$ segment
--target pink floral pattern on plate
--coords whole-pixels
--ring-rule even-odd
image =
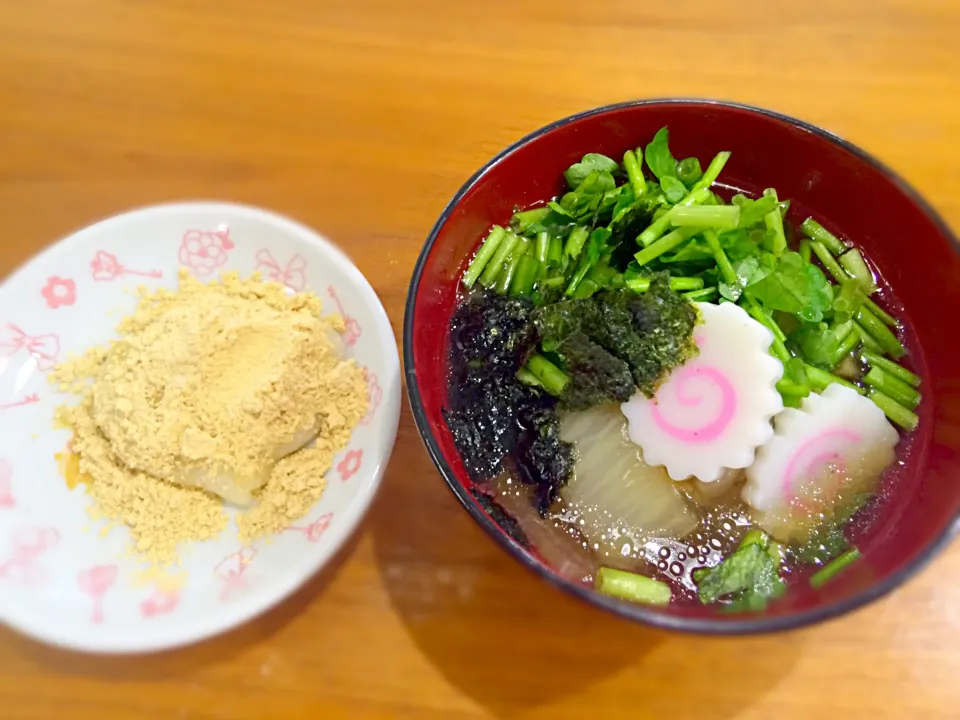
[[[362,463],[363,449],[355,449],[348,452],[337,466],[337,469],[340,474],[342,481],[347,481],[358,472]]]
[[[104,621],[103,604],[104,597],[112,587],[117,579],[118,569],[117,565],[96,565],[78,573],[78,584],[81,591],[93,600],[93,608],[91,616],[92,623],[99,624]]]
[[[285,532],[300,532],[304,534],[308,541],[313,542],[319,541],[328,527],[333,517],[333,513],[327,513],[305,527],[297,526],[291,526],[286,528]]]
[[[0,411],[8,410],[37,403],[40,401],[39,395],[34,393],[25,396],[19,400],[1,403],[0,404]]]
[[[144,600],[140,605],[140,609],[141,615],[145,618],[149,618],[172,612],[178,606],[181,592],[181,588],[166,589],[156,586],[151,595]]]
[[[349,347],[354,346],[362,333],[362,329],[356,320],[345,312],[344,308],[333,286],[328,286],[328,293],[338,308],[339,314],[343,317],[345,324],[345,330],[343,337],[345,344]]]
[[[268,249],[263,249],[256,253],[257,264],[255,269],[261,272],[266,279],[280,283],[298,292],[302,291],[306,286],[306,260],[301,255],[297,254],[283,267],[276,261]]]
[[[372,421],[374,415],[382,400],[383,391],[378,381],[377,375],[367,368],[363,368],[363,375],[368,387],[368,409],[364,417],[360,420],[360,424],[367,425]]]
[[[15,507],[16,503],[13,493],[13,469],[10,463],[4,459],[0,459],[0,509]]]
[[[112,281],[120,277],[128,275],[155,278],[161,278],[164,274],[159,270],[143,271],[130,269],[120,263],[116,256],[103,250],[99,250],[90,264],[94,281],[102,282]]]
[[[228,258],[228,251],[234,249],[234,244],[229,238],[229,229],[225,227],[215,231],[189,230],[184,234],[178,256],[180,264],[192,270],[196,275],[203,277],[211,275],[217,269],[226,263]]]
[[[243,585],[242,577],[257,553],[256,549],[252,547],[243,547],[237,552],[233,553],[222,560],[214,569],[214,574],[223,581],[220,597],[221,601],[228,601]]]
[[[51,276],[41,291],[41,295],[44,297],[47,307],[51,309],[57,309],[61,307],[72,306],[76,301],[76,284],[74,280],[55,276]]]
[[[12,356],[23,350],[35,359],[38,368],[42,371],[48,371],[56,365],[60,347],[59,337],[54,334],[46,334],[34,336],[29,335],[16,325],[8,323],[0,329],[0,356]]]
[[[43,554],[60,541],[60,533],[55,527],[23,527],[13,532],[10,542],[12,549],[12,556],[0,565],[0,579],[4,579],[17,583],[32,586],[43,584],[47,579],[46,569],[37,561]]]

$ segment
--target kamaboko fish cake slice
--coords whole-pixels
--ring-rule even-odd
[[[700,354],[673,370],[651,399],[638,392],[621,407],[629,423],[629,438],[641,448],[647,464],[664,466],[672,479],[679,481],[692,477],[704,482],[713,482],[721,478],[727,470],[745,468],[753,462],[756,449],[773,437],[771,418],[784,408],[776,385],[783,375],[783,365],[768,353],[774,335],[734,303],[717,304],[697,303],[701,320],[692,333]]]

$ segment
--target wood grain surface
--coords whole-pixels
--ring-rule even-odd
[[[960,4],[946,0],[758,0],[655,3],[631,0],[598,3],[525,0],[28,0],[4,0],[0,13],[0,277],[52,241],[89,222],[136,206],[177,199],[216,198],[260,205],[299,218],[338,241],[381,294],[399,338],[408,277],[430,226],[462,182],[500,148],[553,119],[601,104],[646,96],[712,96],[761,105],[810,120],[851,139],[899,170],[958,228],[960,222]],[[91,658],[56,652],[0,629],[0,717],[5,719],[444,718],[778,718],[958,718],[960,712],[960,546],[955,546],[895,595],[842,620],[784,636],[724,640],[671,635],[624,623],[568,599],[516,565],[462,511],[430,463],[405,404],[397,447],[383,487],[363,530],[335,566],[280,608],[225,637],[175,653],[136,659]]]

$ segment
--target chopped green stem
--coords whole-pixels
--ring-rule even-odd
[[[691,238],[695,235],[699,233],[699,229],[694,227],[685,227],[676,229],[665,235],[646,247],[637,252],[634,256],[638,264],[642,266],[647,264],[661,255],[671,251]]]
[[[843,283],[850,278],[830,253],[824,244],[818,241],[811,241],[811,248],[827,271],[834,279],[838,283]]]
[[[819,589],[828,582],[861,557],[860,551],[856,548],[852,548],[835,558],[810,577],[810,585],[815,589]]]
[[[482,244],[468,267],[463,277],[463,284],[470,289],[480,277],[482,273],[492,259],[506,234],[506,230],[502,227],[498,226],[494,226]]]
[[[764,221],[768,230],[772,231],[773,235],[772,251],[775,256],[780,257],[787,249],[787,243],[776,190],[772,188],[767,188],[764,192],[764,197],[770,197],[777,203],[774,207],[768,214],[764,216]],[[809,261],[809,249],[806,260]]]
[[[848,333],[838,345],[837,349],[832,358],[832,365],[835,367],[848,355],[854,351],[861,342],[860,333],[854,328]]]
[[[536,238],[535,254],[538,261],[542,267],[546,267],[548,260],[550,244],[550,237],[548,231],[541,231]]]
[[[894,333],[875,315],[867,307],[861,306],[856,315],[857,320],[863,327],[882,348],[888,354],[897,359],[906,354],[906,350]]]
[[[809,364],[805,364],[808,378],[813,388],[820,392],[831,384],[839,384],[854,390],[860,394],[864,394],[865,391],[860,387],[834,374],[822,370]]]
[[[887,395],[908,409],[913,410],[920,404],[921,394],[907,383],[877,366],[871,368],[863,378],[865,383]]]
[[[528,358],[525,368],[534,375],[547,392],[555,396],[561,396],[571,379],[563,371],[541,354],[537,353]]]
[[[888,419],[901,427],[908,432],[912,432],[916,427],[919,421],[918,417],[915,413],[901,405],[894,399],[882,392],[876,389],[871,389],[868,394],[871,400],[884,412]]]
[[[704,280],[700,277],[671,277],[669,280],[669,288],[677,292],[697,290],[704,288]],[[646,277],[635,277],[626,281],[626,287],[631,290],[638,293],[646,292],[649,288],[650,284],[650,278]]]
[[[854,326],[860,335],[865,348],[873,352],[882,354],[885,352],[883,347],[874,339],[860,323],[854,321]]]
[[[714,286],[715,287],[707,287],[699,290],[684,292],[683,296],[692,302],[705,302],[713,300],[718,294],[718,288]]]
[[[782,331],[770,317],[766,313],[760,305],[748,297],[747,302],[747,311],[752,317],[770,330],[774,336],[770,349],[771,353],[785,365],[791,358],[791,354],[787,348],[784,341],[781,337],[783,335]]]
[[[871,312],[887,326],[895,328],[899,325],[897,319],[889,314],[875,303],[871,298],[865,296],[863,303]]]
[[[572,297],[583,280],[592,267],[588,254],[582,255],[573,276],[567,285],[565,293],[567,297]]]
[[[711,230],[708,230],[703,233],[718,266],[722,280],[729,285],[736,285],[738,281],[737,274],[722,248],[715,232]]]
[[[514,248],[519,242],[519,237],[513,232],[507,231],[492,258],[483,271],[479,280],[480,284],[485,287],[490,287],[494,285],[497,279],[503,265],[512,252]]]
[[[605,567],[601,567],[597,573],[595,585],[598,592],[625,600],[644,604],[665,605],[670,602],[672,595],[670,586],[663,582],[642,575]]]
[[[811,243],[809,239],[804,238],[800,243],[799,248],[799,253],[804,262],[811,262],[812,250]]]
[[[776,388],[781,395],[787,395],[802,398],[810,394],[810,386],[798,383],[787,378],[783,378],[776,383]]]
[[[554,236],[550,238],[550,242],[548,252],[548,264],[552,267],[559,267],[562,265],[563,249],[563,241],[559,238]]]
[[[680,181],[689,188],[703,177],[703,172],[698,158],[694,157],[689,157],[680,161],[677,165],[677,176]]]
[[[642,153],[636,153],[629,149],[624,155],[623,162],[629,181],[634,193],[635,198],[639,198],[646,193],[647,185],[642,173],[641,165],[642,161]]]
[[[562,276],[555,276],[545,280],[541,283],[543,287],[548,288],[553,288],[562,286],[565,282],[565,278]]]
[[[542,387],[540,380],[530,371],[525,367],[521,367],[516,374],[516,378],[521,382],[527,385],[537,387]]]
[[[808,218],[802,223],[801,228],[807,236],[823,245],[834,255],[842,255],[847,249],[847,245],[827,230],[812,218]]]
[[[876,282],[872,272],[867,265],[862,255],[858,249],[854,248],[849,250],[839,257],[840,264],[846,271],[850,275],[859,282],[865,294],[869,295],[877,290]]]
[[[766,218],[768,214],[778,210],[778,204],[774,198],[765,196],[744,205],[741,209],[742,210],[740,218],[739,227],[744,228],[750,228]]]
[[[541,264],[536,258],[528,254],[526,254],[521,257],[510,287],[510,294],[516,297],[523,297],[528,298],[531,296],[534,284],[540,271]]]
[[[712,194],[707,187],[698,189],[702,178],[686,197],[658,218],[638,236],[637,242],[644,247],[650,245],[662,235],[671,226],[670,215],[679,208],[703,204]]]
[[[921,377],[898,364],[886,358],[874,353],[865,351],[861,353],[861,358],[872,367],[878,367],[913,387],[919,387],[921,383]]]
[[[670,214],[670,221],[673,226],[679,227],[712,228],[727,230],[737,229],[740,217],[740,209],[736,206],[697,205],[685,207],[676,207]]]
[[[696,192],[703,189],[708,189],[717,179],[732,154],[727,151],[722,151],[715,156],[702,176],[691,189],[691,195]]]
[[[574,259],[578,259],[589,236],[590,232],[588,228],[581,226],[576,226],[570,233],[565,244],[564,253],[568,256]]]
[[[601,288],[597,283],[586,277],[578,286],[572,296],[575,299],[580,299],[592,296],[596,292]]]
[[[519,212],[514,214],[511,220],[511,226],[518,234],[524,234],[534,224],[544,219],[549,212],[549,208],[545,207]]]
[[[495,290],[500,294],[506,294],[510,287],[522,256],[524,256],[530,242],[522,238],[515,246],[511,254],[505,263],[504,268],[498,276],[495,286]]]

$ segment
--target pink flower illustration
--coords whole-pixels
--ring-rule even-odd
[[[52,527],[27,527],[16,530],[11,537],[12,557],[0,565],[0,578],[28,585],[35,585],[42,584],[46,579],[46,573],[43,567],[37,562],[39,557],[51,547],[57,544],[60,539],[59,531]]]
[[[220,597],[222,601],[228,600],[233,593],[243,586],[242,576],[257,553],[256,549],[252,547],[243,547],[239,551],[224,558],[214,569],[214,574],[223,579],[223,584]]]
[[[234,248],[234,244],[229,238],[229,229],[225,229],[209,232],[198,230],[190,230],[185,233],[179,250],[179,262],[199,276],[206,276],[211,274],[228,260],[228,251]]]
[[[39,394],[30,394],[19,400],[10,402],[0,403],[0,411],[11,409],[37,403],[40,401]]]
[[[368,386],[369,400],[368,409],[365,415],[360,421],[361,424],[367,425],[372,421],[374,414],[382,400],[383,391],[379,384],[377,375],[367,368],[363,368],[363,374]]]
[[[0,458],[0,508],[10,508],[15,506],[15,501],[12,490],[12,483],[13,469],[9,462]]]
[[[50,309],[56,309],[65,306],[72,306],[76,300],[76,284],[74,280],[61,278],[57,276],[51,276],[42,290],[41,293]]]
[[[180,588],[169,590],[156,587],[151,595],[140,604],[140,611],[143,617],[148,618],[153,617],[171,612],[177,607],[180,597]]]
[[[333,513],[326,513],[306,527],[292,526],[288,527],[285,531],[303,532],[309,542],[315,542],[319,541],[329,525],[333,517]]]
[[[363,449],[349,451],[337,466],[337,469],[340,474],[342,481],[347,481],[360,469],[362,461]]]
[[[297,254],[289,261],[285,267],[281,267],[267,249],[262,249],[256,255],[257,264],[255,269],[263,274],[267,279],[281,283],[298,292],[303,290],[306,285],[306,261],[301,255]]]
[[[93,602],[92,622],[98,624],[104,621],[103,609],[103,601],[104,597],[114,584],[118,573],[118,565],[98,565],[82,571],[78,575],[78,582],[81,592],[90,596]]]
[[[94,281],[111,281],[119,277],[130,275],[155,278],[162,278],[162,272],[158,270],[144,271],[134,270],[123,266],[113,254],[99,250],[90,264]]]
[[[12,324],[8,324],[0,329],[0,356],[13,356],[23,349],[36,360],[37,366],[41,371],[47,371],[56,365],[60,347],[58,335],[52,334],[47,334],[36,336],[27,335],[23,330]]]
[[[362,334],[362,330],[356,320],[345,312],[342,304],[333,286],[328,286],[328,293],[335,303],[341,316],[343,317],[346,326],[343,336],[345,344],[349,347],[353,346]]]

